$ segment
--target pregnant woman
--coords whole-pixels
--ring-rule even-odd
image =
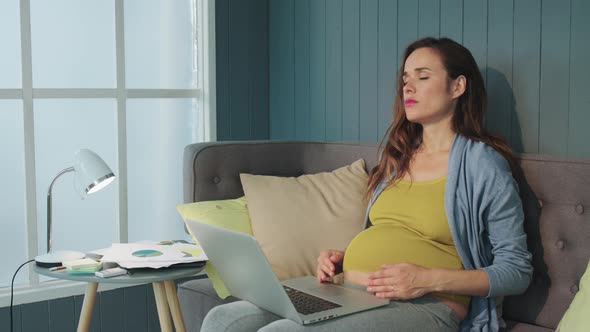
[[[364,230],[355,237],[344,251],[330,250],[322,251],[318,257],[317,276],[319,282],[329,282],[342,271],[346,285],[364,289],[380,298],[391,299],[390,305],[315,324],[304,326],[277,316],[244,301],[223,305],[215,308],[206,316],[202,331],[455,331],[496,331],[500,328],[497,307],[503,296],[521,293],[528,287],[532,275],[531,256],[527,249],[524,230],[522,205],[512,173],[514,162],[510,148],[503,140],[487,132],[482,125],[487,103],[485,87],[475,60],[465,47],[447,38],[425,38],[412,43],[405,51],[398,75],[393,120],[385,137],[383,151],[378,165],[371,170],[367,194],[370,198]]]

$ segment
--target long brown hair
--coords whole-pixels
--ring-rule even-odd
[[[462,75],[466,77],[466,87],[464,93],[458,98],[452,121],[452,128],[456,133],[473,140],[483,142],[491,146],[505,158],[514,170],[515,161],[511,149],[505,141],[500,137],[487,132],[483,125],[483,117],[487,108],[487,95],[483,80],[477,64],[469,50],[460,44],[448,38],[435,38],[427,37],[414,42],[406,48],[400,68],[397,74],[397,87],[393,110],[394,117],[379,147],[382,152],[380,163],[371,170],[367,195],[371,195],[379,183],[385,179],[390,179],[390,184],[402,178],[408,172],[411,159],[422,141],[422,135],[423,129],[421,124],[411,122],[406,118],[403,95],[403,75],[406,59],[417,49],[427,47],[436,51],[440,56],[449,78],[453,80]],[[391,177],[392,172],[395,172],[395,177]]]

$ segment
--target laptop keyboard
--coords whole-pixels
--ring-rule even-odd
[[[293,304],[298,312],[305,315],[311,314],[340,307],[341,305],[325,300],[307,293],[302,292],[291,288],[286,286],[283,286]]]

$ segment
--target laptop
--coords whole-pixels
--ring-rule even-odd
[[[329,283],[319,283],[315,277],[309,276],[286,280],[282,282],[278,280],[257,241],[253,236],[202,223],[197,221],[190,221],[188,226],[197,239],[210,260],[215,267],[221,279],[232,295],[252,303],[275,314],[302,324],[309,324],[333,318],[382,306],[389,304],[389,300],[377,298],[373,295],[363,290]]]

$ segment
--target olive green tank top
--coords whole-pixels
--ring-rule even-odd
[[[422,182],[413,182],[401,180],[390,186],[381,193],[369,211],[369,218],[373,226],[368,228],[357,235],[350,243],[346,250],[343,265],[344,271],[353,270],[367,273],[375,271],[380,269],[381,265],[407,262],[430,268],[464,269],[456,250],[450,231],[444,207],[444,195],[446,176],[435,180]],[[470,296],[436,293],[436,295],[469,304]]]

